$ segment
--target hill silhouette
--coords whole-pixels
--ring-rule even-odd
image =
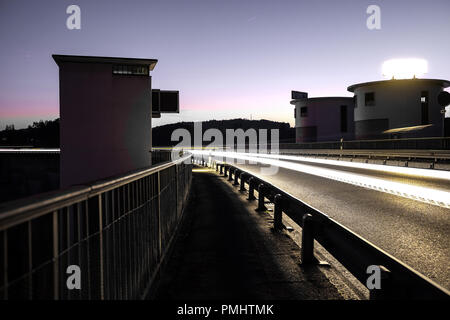
[[[267,136],[270,143],[270,129],[278,129],[280,142],[295,142],[295,128],[291,128],[289,123],[266,120],[254,120],[240,119],[221,120],[211,120],[202,122],[202,136],[207,129],[217,129],[222,133],[224,141],[223,142],[225,145],[226,129],[241,129],[245,131],[249,129],[255,129],[258,135],[260,129],[268,129]],[[154,147],[171,146],[177,145],[178,141],[171,141],[171,136],[174,131],[181,128],[188,130],[191,136],[193,142],[194,136],[194,122],[180,122],[177,123],[154,127],[152,131],[152,143]],[[206,141],[202,144],[208,145],[211,141]]]
[[[59,148],[59,130],[60,122],[58,118],[54,120],[49,120],[36,122],[24,129],[14,129],[14,125],[8,125],[5,130],[0,131],[0,146],[22,146],[46,148]],[[278,129],[280,142],[295,142],[295,129],[290,127],[289,123],[279,122],[264,120],[230,119],[232,120],[213,120],[202,122],[202,134],[207,130],[213,128],[217,129],[222,132],[225,144],[226,129],[242,129],[245,131],[252,128],[258,132],[259,129]],[[171,136],[175,129],[183,128],[189,131],[193,140],[194,134],[194,122],[180,122],[156,127],[152,128],[153,138],[153,146],[171,146],[176,145],[179,141],[171,141]],[[270,130],[267,134],[270,142]],[[205,145],[211,143],[205,141]]]

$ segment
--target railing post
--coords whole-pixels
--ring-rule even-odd
[[[158,263],[161,262],[162,252],[162,236],[161,215],[161,184],[160,171],[158,171],[157,174],[157,208],[158,238]]]
[[[313,218],[311,214],[305,214],[302,219],[303,223],[302,230],[302,237],[301,256],[302,264],[311,264],[317,261],[314,256],[314,245],[313,222]]]
[[[254,181],[255,181],[254,177],[250,177],[248,181],[249,187],[249,192],[248,199],[246,200],[252,201],[256,199],[256,197],[254,195]]]
[[[262,183],[260,183],[258,187],[258,206],[256,210],[257,211],[266,211],[267,209],[264,204],[265,190],[265,185]]]
[[[53,235],[53,294],[54,300],[59,300],[59,255],[58,257],[59,249],[59,244],[58,239],[59,239],[58,216],[58,212],[54,211],[52,215],[53,215],[53,229],[52,227]]]
[[[234,177],[234,184],[232,184],[236,186],[240,184],[239,183],[238,179],[240,174],[240,170],[236,169],[235,168]]]
[[[98,196],[98,204],[99,234],[99,238],[100,258],[99,256],[100,264],[100,300],[104,300],[105,296],[104,295],[104,271],[103,250],[103,217],[102,209],[103,211],[102,204],[102,196],[100,193]]]
[[[242,192],[246,190],[245,187],[245,181],[246,173],[242,172],[241,171],[240,178],[240,189],[238,189]]]
[[[277,230],[282,230],[284,226],[283,227],[282,218],[282,195],[280,194],[276,194],[274,197],[274,229]]]
[[[388,269],[381,265],[378,266],[378,267],[380,271],[380,288],[378,289],[376,288],[370,289],[369,298],[371,300],[386,300],[394,298],[392,294],[391,276],[391,272]]]

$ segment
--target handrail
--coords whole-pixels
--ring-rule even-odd
[[[0,205],[0,231],[4,230],[32,218],[35,218],[50,211],[54,211],[66,206],[77,202],[81,199],[87,199],[100,193],[120,186],[132,182],[141,178],[163,170],[174,165],[190,159],[192,155],[188,154],[176,160],[166,162],[154,167],[151,167],[100,181],[97,181],[91,184],[81,185],[71,187],[65,190],[58,190],[32,196],[25,198],[4,203]]]
[[[141,299],[146,297],[156,283],[183,217],[192,180],[191,154],[187,154],[178,159],[102,180],[9,202],[0,205],[0,268],[4,271],[0,285],[0,299]],[[73,265],[78,266],[82,275],[78,290],[71,290],[66,281],[68,268]]]

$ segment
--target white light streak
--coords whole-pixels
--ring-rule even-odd
[[[265,164],[305,173],[366,188],[387,193],[406,198],[446,208],[450,208],[450,193],[445,191],[430,188],[411,185],[403,183],[395,182],[384,179],[370,177],[354,173],[344,172],[332,169],[315,167],[315,166],[273,159],[279,157],[290,157],[280,155],[258,154],[258,157],[253,154],[196,150],[190,150],[193,154],[200,155],[231,158],[249,161],[253,161]],[[402,168],[405,169],[416,169],[414,168]],[[322,159],[313,159],[317,161]],[[394,169],[401,169],[396,167]]]
[[[436,170],[425,169],[419,168],[403,167],[383,165],[376,164],[362,163],[338,160],[324,159],[311,158],[300,156],[283,155],[265,154],[248,154],[249,156],[270,158],[277,159],[296,161],[300,161],[312,163],[326,164],[331,165],[370,170],[379,171],[390,173],[396,173],[401,174],[418,176],[426,178],[432,178],[446,180],[450,181],[450,171]]]

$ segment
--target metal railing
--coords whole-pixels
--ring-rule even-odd
[[[319,157],[328,157],[351,161],[358,159],[368,163],[370,161],[379,160],[378,164],[388,164],[388,161],[396,161],[403,166],[414,166],[414,163],[418,164],[422,167],[426,166],[431,169],[436,168],[436,165],[448,165],[450,162],[450,152],[447,150],[370,150],[372,149],[358,150],[354,149],[350,150],[316,149],[280,149],[277,154],[296,156]]]
[[[258,210],[265,211],[265,198],[274,204],[274,229],[283,229],[282,214],[286,215],[302,228],[302,239],[301,254],[302,264],[317,264],[318,260],[314,256],[314,239],[322,246],[346,268],[365,286],[368,278],[367,267],[372,266],[378,266],[381,271],[381,289],[370,290],[370,299],[449,299],[450,293],[446,290],[403,263],[313,207],[258,177],[235,166],[221,162],[214,162],[213,166],[236,185],[240,185],[240,190],[245,191],[248,186],[248,200],[256,200],[254,193],[258,191]],[[207,165],[208,161],[197,156],[192,159],[200,165]]]
[[[151,155],[152,159],[152,165],[156,165],[163,162],[170,161],[171,159],[172,152],[169,150],[160,150],[152,149]]]
[[[191,154],[177,160],[115,178],[84,186],[76,186],[67,190],[48,193],[0,205],[0,298],[5,299],[139,299],[147,295],[163,261],[179,224],[191,183],[192,173]],[[72,265],[78,266],[80,271],[81,289],[68,289],[67,282],[70,275],[67,268]]]
[[[281,140],[276,143],[278,149],[305,150],[331,149],[338,150],[392,150],[396,151],[403,150],[450,150],[450,136],[444,137],[433,137],[411,138],[399,138],[393,139],[389,138],[383,139],[371,139],[332,141],[308,142],[285,142]],[[246,144],[232,144],[231,146],[224,143],[222,146],[214,145],[214,149],[249,149],[248,141]],[[271,150],[271,142],[252,145],[252,148],[257,150],[264,149]],[[207,147],[211,144],[205,140],[201,146],[192,145],[192,147],[197,148]],[[159,149],[174,148],[174,146],[160,146],[152,149]]]
[[[309,142],[291,143],[280,143],[280,149],[356,149],[387,149],[391,150],[408,149],[418,150],[423,149],[428,150],[432,149],[437,150],[450,150],[450,137],[425,137],[423,138],[409,138],[387,139],[354,140],[344,141]]]

